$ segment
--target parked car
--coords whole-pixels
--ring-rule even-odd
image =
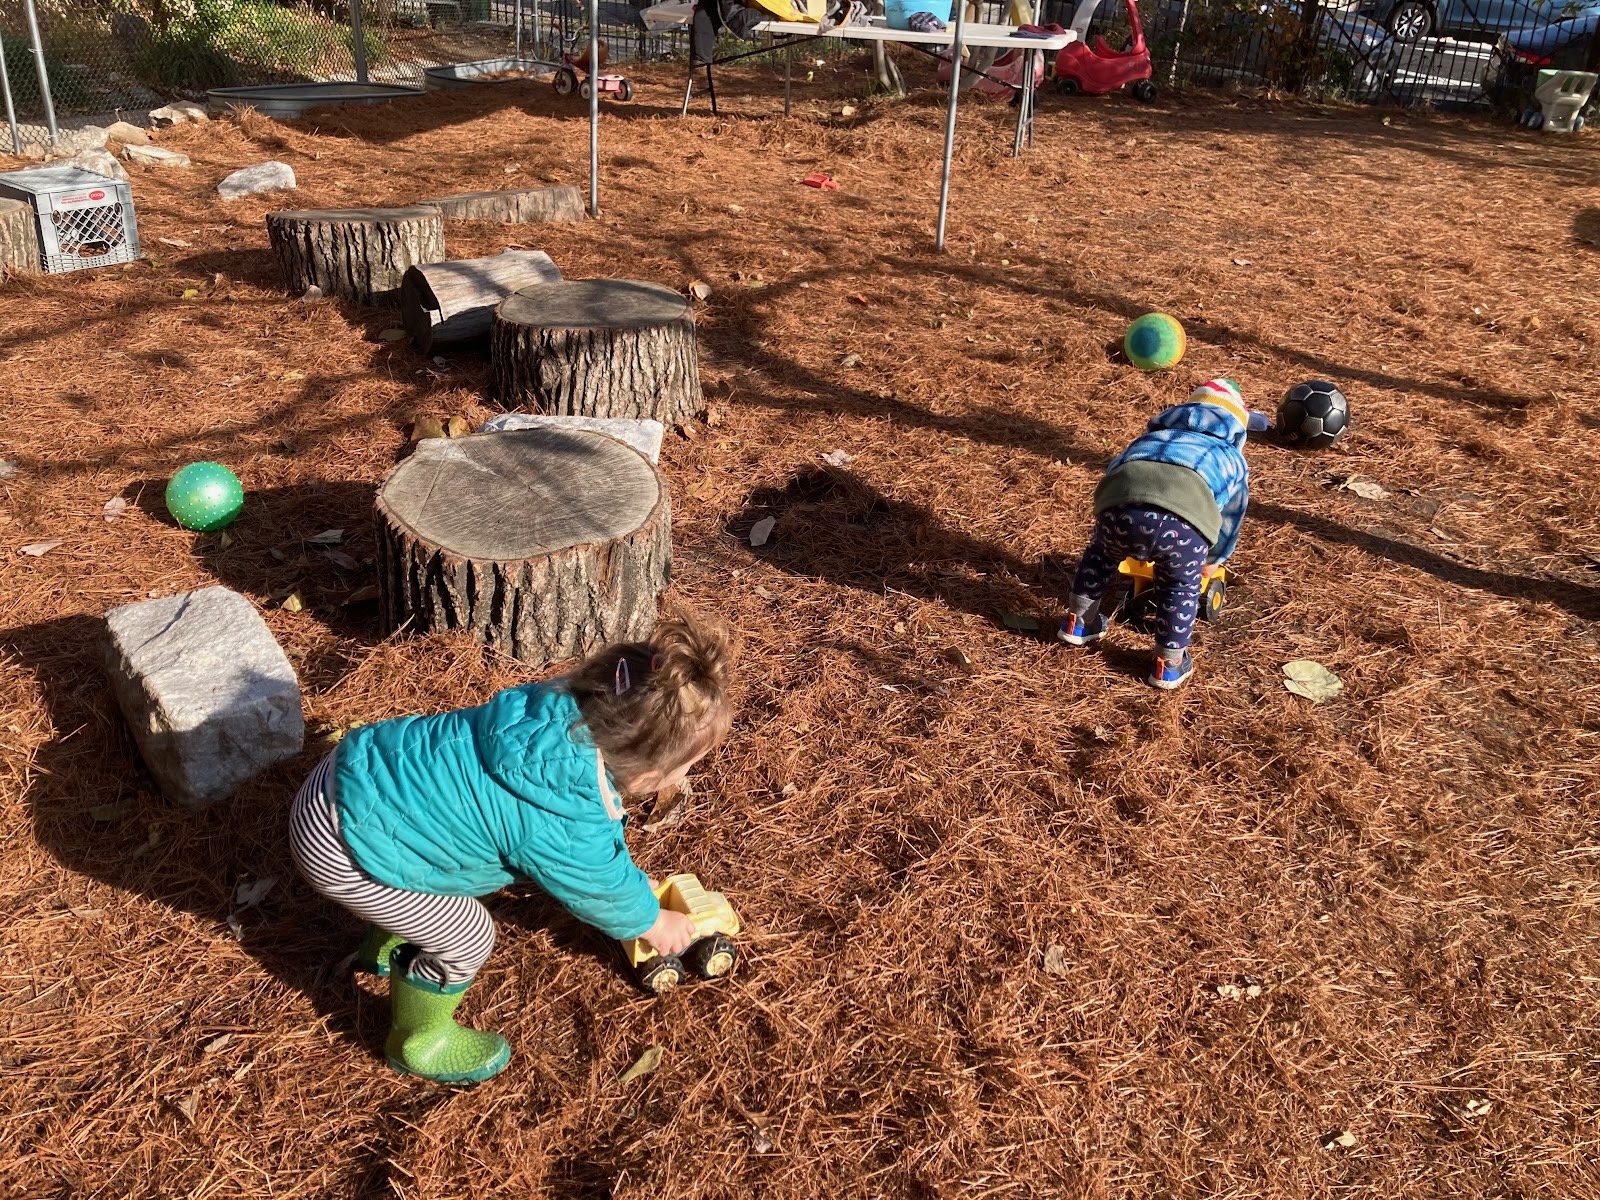
[[[1600,13],[1583,17],[1549,23],[1539,27],[1514,31],[1506,36],[1509,46],[1519,58],[1534,65],[1564,69],[1583,69],[1586,63],[1589,44],[1600,27]]]
[[[1413,42],[1423,38],[1442,35],[1465,36],[1496,36],[1523,30],[1535,30],[1549,25],[1600,15],[1600,0],[1370,0],[1363,11],[1382,24],[1401,42]]]

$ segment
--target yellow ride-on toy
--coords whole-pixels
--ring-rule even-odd
[[[668,877],[656,886],[656,895],[662,907],[685,914],[694,926],[696,939],[682,956],[660,955],[643,938],[626,940],[621,943],[624,955],[640,986],[650,993],[659,995],[674,988],[691,974],[707,980],[723,977],[732,972],[738,960],[738,949],[732,939],[741,929],[740,919],[722,893],[706,890],[694,874],[678,874]]]
[[[1122,619],[1129,626],[1142,631],[1146,630],[1153,614],[1154,600],[1154,571],[1151,563],[1127,557],[1119,565],[1119,572],[1130,580],[1130,588],[1122,608]],[[1226,600],[1227,574],[1223,564],[1208,565],[1204,570],[1203,585],[1198,608],[1198,617],[1208,622],[1217,620]]]

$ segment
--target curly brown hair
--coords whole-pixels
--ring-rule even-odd
[[[664,775],[714,748],[727,734],[734,713],[730,693],[733,652],[730,636],[723,625],[702,615],[678,612],[659,623],[649,642],[612,645],[585,659],[565,680],[578,705],[588,731],[619,783],[656,770]]]

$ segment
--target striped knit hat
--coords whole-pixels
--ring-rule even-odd
[[[1237,420],[1241,426],[1248,427],[1249,413],[1238,386],[1233,380],[1226,378],[1216,378],[1200,384],[1189,396],[1188,403],[1205,403],[1221,408]]]

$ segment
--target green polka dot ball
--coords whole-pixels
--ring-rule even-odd
[[[196,462],[181,468],[170,480],[165,492],[165,504],[170,514],[179,525],[187,529],[204,532],[223,529],[237,518],[244,504],[244,491],[239,479],[226,466],[213,462]]]

